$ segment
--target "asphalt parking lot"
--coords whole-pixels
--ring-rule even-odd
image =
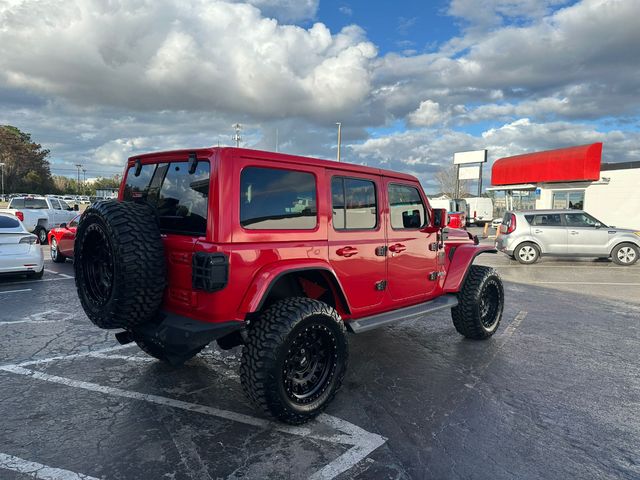
[[[350,363],[344,387],[324,415],[311,424],[297,428],[271,422],[252,409],[240,389],[237,372],[240,348],[225,352],[209,347],[182,367],[170,367],[148,358],[134,346],[119,346],[112,335],[91,325],[79,306],[73,280],[73,265],[46,263],[44,279],[33,282],[20,277],[0,277],[0,376],[1,394],[0,479],[96,479],[336,478],[387,479],[640,478],[640,265],[622,268],[607,262],[543,259],[534,266],[522,266],[502,255],[484,256],[480,263],[495,266],[505,281],[506,306],[499,332],[487,342],[466,341],[454,331],[448,312],[350,337]]]

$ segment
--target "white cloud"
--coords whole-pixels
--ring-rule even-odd
[[[448,113],[442,111],[439,104],[431,100],[425,100],[420,103],[418,109],[408,115],[408,119],[411,124],[415,126],[433,126],[445,122],[449,117]]]
[[[376,48],[365,39],[364,32],[356,26],[351,26],[334,35],[320,22],[306,29],[262,17],[259,10],[249,5],[217,1],[191,0],[177,3],[167,0],[121,4],[101,2],[97,0],[70,0],[59,6],[33,0],[25,0],[14,5],[0,4],[0,84],[68,99],[80,105],[111,105],[137,110],[190,109],[249,113],[258,117],[303,116],[318,118],[336,115],[354,108],[370,93],[370,60],[376,56]]]

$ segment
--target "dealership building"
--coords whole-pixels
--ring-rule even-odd
[[[601,163],[602,142],[586,145],[501,158],[495,161],[492,167],[491,178],[492,185],[488,190],[505,193],[505,209],[582,209],[607,225],[640,229],[640,162],[610,163]]]

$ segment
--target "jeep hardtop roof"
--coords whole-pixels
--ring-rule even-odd
[[[175,158],[176,156],[185,157],[194,152],[199,156],[208,157],[212,156],[217,152],[221,161],[228,159],[233,155],[237,155],[259,159],[271,160],[275,160],[291,164],[301,164],[334,169],[339,170],[363,173],[373,175],[380,175],[408,181],[419,182],[415,176],[398,172],[361,165],[287,154],[275,152],[233,147],[211,147],[207,148],[187,149],[155,152],[133,156],[128,159],[128,167],[138,159],[143,163],[152,163],[163,157]]]

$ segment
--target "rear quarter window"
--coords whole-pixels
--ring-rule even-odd
[[[246,167],[241,174],[240,223],[243,228],[253,230],[310,230],[315,228],[317,224],[317,198],[315,177],[312,173],[291,170],[256,167]]]

